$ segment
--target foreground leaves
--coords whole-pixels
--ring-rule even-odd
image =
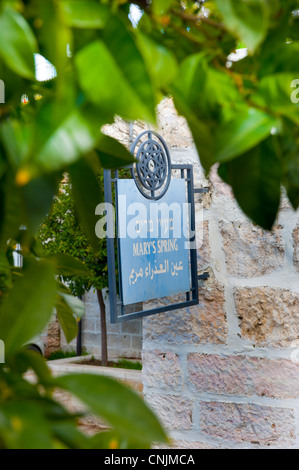
[[[274,2],[270,2],[271,6],[267,0],[252,0],[248,1],[230,0],[216,0],[217,6],[223,17],[223,20],[231,32],[239,37],[247,46],[252,54],[265,38],[267,32],[269,27],[270,15],[273,14],[273,9],[271,12],[271,7],[274,7]]]
[[[116,444],[120,447],[149,447],[154,441],[166,438],[158,422],[138,398],[118,384],[98,377],[67,377],[53,381],[42,360],[27,357],[21,348],[46,326],[54,305],[68,341],[76,336],[78,319],[83,315],[83,304],[69,294],[81,295],[91,288],[101,289],[107,282],[106,247],[95,235],[95,209],[103,197],[100,169],[125,167],[132,163],[132,156],[118,142],[101,134],[102,127],[113,122],[116,115],[134,122],[137,118],[155,124],[155,107],[163,96],[173,96],[176,109],[186,120],[192,133],[201,163],[207,176],[212,166],[218,163],[220,176],[231,186],[242,210],[256,223],[270,230],[277,217],[283,185],[295,210],[299,205],[298,59],[299,29],[298,0],[210,0],[206,2],[181,2],[174,0],[154,0],[150,2],[137,2],[141,8],[127,1],[29,0],[0,2],[0,90],[6,101],[0,105],[0,338],[5,340],[7,364],[0,369],[0,447],[107,448]],[[52,399],[53,386],[66,387],[112,425],[112,430],[89,440],[77,428],[78,420]],[[90,273],[79,263],[67,257],[54,257],[45,259],[34,238],[42,219],[48,215],[43,227],[45,252],[49,254],[66,253],[84,261]],[[35,79],[34,55],[37,51],[47,60],[41,83]],[[13,251],[18,243],[24,256],[24,269],[15,269],[13,261]],[[68,189],[60,193],[62,204],[58,207],[53,199],[61,180]],[[38,384],[31,384],[23,378],[30,368],[36,372]],[[231,55],[240,47],[247,48],[248,56],[240,61]],[[67,287],[54,279],[67,280]],[[54,215],[49,210],[53,201]]]
[[[78,331],[78,322],[83,316],[85,312],[85,307],[83,302],[79,299],[73,296],[63,293],[59,293],[56,304],[56,310],[58,319],[67,341],[69,343],[75,338],[77,337]]]
[[[231,160],[236,157],[243,154],[251,148],[254,147],[271,135],[271,131],[280,127],[280,120],[253,108],[249,108],[238,114],[230,121],[219,128],[216,138],[217,151],[216,152],[216,161],[222,162],[224,161]]]
[[[105,377],[85,374],[79,375],[71,375],[54,378],[43,358],[39,354],[24,350],[10,356],[4,369],[0,364],[0,449],[73,449],[144,448],[149,448],[153,441],[162,443],[167,441],[165,433],[155,416],[144,402],[141,397],[118,381]],[[109,431],[99,433],[90,438],[83,434],[78,428],[79,421],[83,419],[86,413],[91,413],[104,419],[109,426]],[[76,414],[71,413],[53,399],[53,392],[62,391],[79,398],[86,406],[86,411]],[[33,371],[35,375],[35,381],[29,381],[25,379],[24,374]],[[41,389],[47,393],[40,393]]]
[[[107,21],[109,14],[109,10],[104,6],[96,2],[92,1],[82,1],[64,0],[60,2],[61,11],[65,22],[68,26],[83,29],[87,28],[94,29],[102,29],[105,25]]]
[[[240,157],[219,167],[219,173],[223,180],[232,186],[236,198],[241,208],[246,214],[250,218],[257,222],[260,226],[268,230],[271,230],[276,220],[276,216],[280,201],[281,194],[280,189],[281,186],[282,172],[281,164],[275,153],[273,141],[271,137],[260,146],[256,147]]]
[[[86,161],[81,161],[71,167],[70,172],[72,184],[72,191],[74,198],[76,210],[80,221],[85,228],[87,236],[95,252],[98,253],[99,249],[99,240],[96,236],[95,231],[96,220],[95,209],[102,201],[103,197],[99,183],[92,169]]]
[[[133,39],[126,29],[123,23],[117,18],[112,18],[104,31],[104,41],[95,41],[79,52],[76,58],[76,64],[80,85],[90,101],[101,108],[101,112],[106,114],[108,118],[113,117],[115,113],[127,119],[137,118],[154,121],[154,108],[155,104],[152,86],[141,55]],[[87,69],[89,73],[85,74]]]
[[[115,139],[104,134],[100,134],[97,146],[97,154],[100,160],[101,166],[104,168],[118,168],[132,164],[134,161],[132,154],[122,145]]]
[[[0,57],[10,69],[24,77],[30,79],[34,79],[35,73],[34,53],[37,52],[37,45],[35,37],[24,17],[11,8],[5,6],[0,15],[0,41],[2,45],[0,49]]]
[[[44,261],[34,263],[26,269],[23,276],[15,282],[14,286],[2,301],[0,316],[0,324],[1,338],[4,342],[7,356],[15,352],[41,332],[48,322],[52,314],[56,291],[56,283],[54,277],[54,267],[51,263]]]
[[[147,407],[139,396],[123,385],[107,377],[86,374],[82,375],[70,375],[58,378],[56,384],[64,389],[68,390],[80,399],[84,401],[92,411],[102,417],[116,429],[119,435],[140,444],[147,446],[154,441],[161,442],[165,442],[166,436],[164,431],[158,421]]]

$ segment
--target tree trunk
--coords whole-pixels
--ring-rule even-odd
[[[107,340],[107,336],[106,315],[106,310],[102,292],[102,290],[98,289],[97,290],[97,295],[100,308],[101,318],[101,343],[102,359],[102,363],[103,367],[108,365],[108,359]]]
[[[76,354],[77,356],[81,356],[82,354],[82,318],[78,323],[78,332],[77,339],[76,350]]]
[[[82,324],[83,320],[81,319],[78,324],[78,333],[77,337],[76,352],[77,356],[81,356],[82,354],[82,329],[83,331]],[[77,297],[82,301],[83,298],[81,294],[80,296]]]

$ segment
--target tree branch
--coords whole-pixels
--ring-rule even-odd
[[[146,10],[150,8],[151,3],[149,1],[145,0],[135,0],[137,1],[133,1],[129,3],[134,4],[140,7],[141,9]]]
[[[169,10],[176,16],[178,16],[184,20],[187,21],[195,23],[195,25],[199,23],[204,23],[215,28],[219,29],[223,31],[226,31],[226,27],[221,23],[216,22],[206,17],[189,14],[179,10],[173,9]]]
[[[98,301],[100,307],[101,321],[101,337],[102,365],[107,367],[108,363],[108,357],[107,336],[106,315],[106,310],[104,301],[102,291],[101,289],[97,289],[97,293]]]

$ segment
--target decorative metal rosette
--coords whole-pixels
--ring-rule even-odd
[[[132,146],[131,151],[137,161],[132,168],[132,174],[138,189],[144,197],[154,200],[160,199],[167,192],[171,178],[171,162],[168,148],[163,138],[153,131],[145,131],[138,136]]]

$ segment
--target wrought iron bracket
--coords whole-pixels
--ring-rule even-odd
[[[211,275],[207,272],[204,273],[199,275],[198,276],[198,280],[207,280],[210,276]]]
[[[206,194],[210,192],[210,188],[208,187],[205,187],[201,188],[195,188],[194,191],[195,194]]]

